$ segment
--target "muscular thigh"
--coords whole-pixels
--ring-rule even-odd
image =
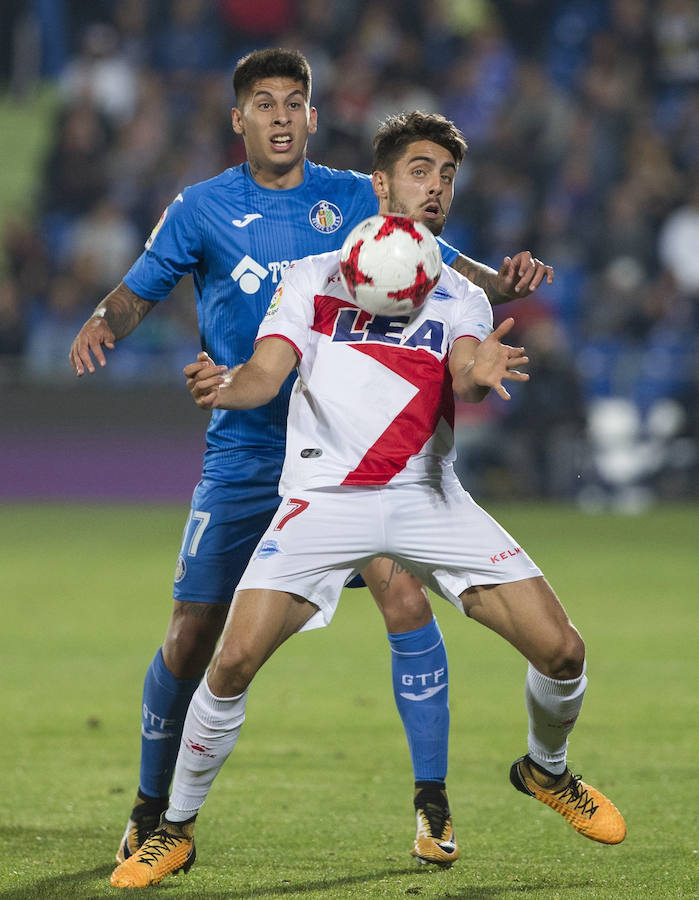
[[[579,638],[566,613],[551,587],[543,576],[500,584],[492,584],[472,586],[460,595],[465,614],[499,634],[507,640],[541,671],[548,672],[561,655],[566,655],[571,641]]]
[[[235,696],[245,690],[259,668],[280,645],[301,628],[317,611],[317,607],[301,597],[283,591],[260,589],[244,589],[236,592],[226,622],[220,642],[209,670],[208,684],[216,696]]]

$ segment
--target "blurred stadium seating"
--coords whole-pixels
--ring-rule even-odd
[[[0,12],[0,293],[0,374],[5,392],[23,391],[27,402],[13,406],[18,436],[50,392],[57,392],[68,424],[82,403],[66,358],[71,339],[91,310],[130,265],[163,209],[181,188],[241,161],[242,145],[229,129],[230,73],[238,56],[257,46],[299,46],[312,62],[319,129],[308,149],[312,160],[367,171],[371,136],[383,115],[415,107],[441,111],[457,122],[471,144],[445,237],[466,253],[497,266],[504,255],[526,248],[556,268],[555,284],[509,309],[532,356],[532,384],[514,392],[512,405],[490,400],[479,410],[460,410],[461,471],[478,496],[543,496],[631,508],[653,500],[697,497],[699,262],[699,8],[694,0],[257,0],[255,4],[225,0],[6,0]],[[149,384],[181,391],[180,369],[198,347],[190,283],[185,282],[111,357],[108,368],[97,375],[107,406],[120,391],[149,408],[141,390]],[[606,423],[629,412],[634,424],[615,464],[604,457]],[[203,435],[203,421],[192,418],[187,440]],[[658,451],[647,460],[649,441]]]

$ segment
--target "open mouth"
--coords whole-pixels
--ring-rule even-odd
[[[285,150],[289,148],[292,143],[292,139],[291,135],[287,134],[281,135],[276,135],[271,138],[271,143],[275,150]]]
[[[423,211],[425,215],[431,218],[435,218],[440,216],[442,212],[440,205],[436,202],[426,204],[423,208]]]

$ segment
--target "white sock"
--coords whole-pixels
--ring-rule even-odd
[[[216,776],[234,747],[244,721],[247,690],[237,697],[219,699],[210,692],[205,675],[193,696],[185,720],[181,743],[176,765],[169,806],[165,816],[172,822],[182,822],[196,814],[203,804]]]
[[[578,678],[567,680],[558,680],[545,676],[529,663],[525,686],[525,696],[529,719],[528,750],[529,756],[538,764],[553,774],[562,774],[566,767],[567,738],[573,728],[581,708],[587,684],[584,664],[582,673]]]

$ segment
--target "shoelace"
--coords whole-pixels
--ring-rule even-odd
[[[159,829],[153,833],[139,851],[138,856],[139,861],[151,866],[172,849],[180,842],[186,838],[172,835],[165,829]]]
[[[571,774],[570,780],[566,786],[559,791],[553,792],[564,802],[568,805],[574,805],[574,808],[590,818],[594,815],[599,805],[594,803],[587,790],[582,788],[581,776]]]
[[[448,808],[432,803],[426,803],[418,808],[422,814],[427,820],[431,836],[438,840],[444,839],[444,833],[449,817],[449,812]]]
[[[143,815],[136,819],[132,819],[133,826],[130,832],[132,835],[135,831],[137,843],[139,847],[143,845],[148,837],[156,830],[160,820],[160,813],[149,815]]]
[[[130,818],[130,827],[129,831],[130,835],[135,835],[137,847],[142,846],[145,841],[159,826],[161,815],[167,807],[167,801],[164,805],[160,799],[153,799],[145,800],[141,799],[133,808]]]

